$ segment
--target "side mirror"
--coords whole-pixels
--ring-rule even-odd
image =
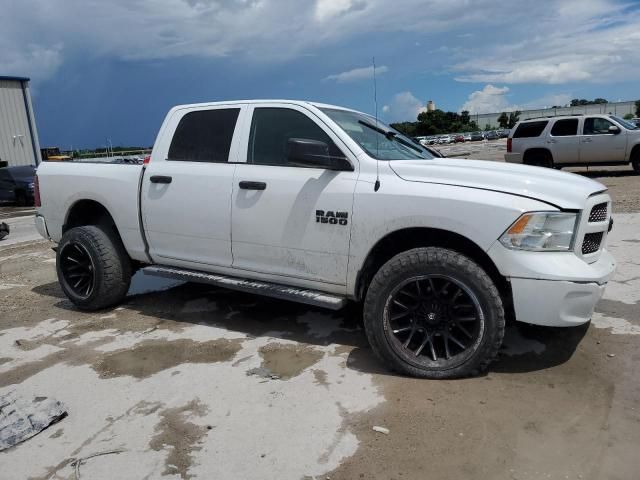
[[[612,125],[608,128],[608,132],[613,134],[617,134],[620,133],[620,129],[618,126]]]
[[[331,156],[330,149],[328,144],[318,140],[298,138],[290,138],[287,144],[287,163],[293,166],[311,167],[342,171],[353,171],[353,168],[349,161],[343,156]]]

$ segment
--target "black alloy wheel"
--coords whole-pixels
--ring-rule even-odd
[[[62,280],[66,283],[66,287],[81,299],[85,299],[90,297],[93,291],[95,284],[96,269],[92,259],[86,248],[80,242],[71,242],[64,245],[60,253],[60,268],[62,275]]]
[[[478,300],[468,287],[452,277],[436,274],[410,278],[395,288],[388,299],[385,310],[385,319],[389,327],[391,345],[398,355],[429,367],[449,367],[463,362],[474,349],[484,329],[484,314]]]

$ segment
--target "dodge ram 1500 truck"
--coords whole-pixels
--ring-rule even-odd
[[[507,319],[549,326],[574,326],[588,321],[616,265],[604,246],[611,223],[611,200],[603,185],[577,175],[532,166],[434,157],[421,146],[366,113],[307,101],[242,101],[176,106],[165,117],[151,154],[142,165],[44,163],[38,168],[36,186],[36,225],[41,235],[57,243],[57,275],[65,295],[82,310],[106,309],[124,299],[133,273],[140,268],[147,274],[208,283],[333,309],[340,309],[349,301],[362,302],[366,335],[376,355],[398,372],[428,378],[448,378],[472,375],[485,369],[500,348]]]

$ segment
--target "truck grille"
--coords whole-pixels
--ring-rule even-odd
[[[606,220],[607,216],[607,202],[601,203],[594,206],[591,211],[588,220],[589,223],[600,222]]]
[[[599,250],[602,240],[604,232],[596,232],[594,233],[589,233],[585,234],[584,239],[582,245],[582,254],[584,255],[596,252]]]

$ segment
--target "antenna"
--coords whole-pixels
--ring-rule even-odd
[[[373,73],[374,99],[375,113],[375,117],[376,127],[379,128],[378,121],[377,89],[376,74],[376,70],[375,57],[372,57]],[[376,192],[380,189],[379,168],[379,133],[376,137],[376,180],[374,186],[374,191]]]

